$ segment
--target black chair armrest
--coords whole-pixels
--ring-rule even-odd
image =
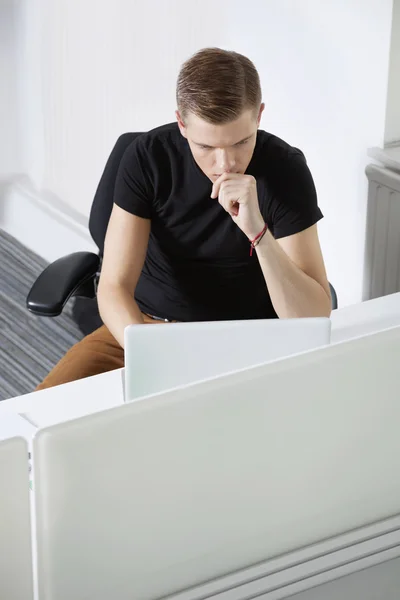
[[[335,289],[331,283],[329,283],[330,290],[331,294],[332,306],[332,310],[336,310],[338,307],[338,300],[337,295]]]
[[[71,296],[78,295],[95,297],[95,276],[99,268],[100,262],[99,256],[90,252],[77,252],[61,258],[50,264],[39,276],[34,283],[27,297],[27,307],[29,311],[37,315],[54,317],[60,315],[65,305]]]

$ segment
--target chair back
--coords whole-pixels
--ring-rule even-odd
[[[96,191],[92,205],[89,220],[89,230],[92,237],[99,249],[101,257],[103,254],[105,237],[113,206],[114,194],[114,188],[119,167],[123,154],[132,141],[142,133],[127,132],[119,137],[108,159]]]

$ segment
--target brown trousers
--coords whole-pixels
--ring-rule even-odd
[[[102,373],[124,367],[124,350],[113,336],[105,325],[104,325],[83,339],[72,347],[46,377],[41,384],[37,386],[36,390],[40,390],[55,386]],[[146,315],[143,315],[145,324],[156,324],[165,322],[153,319]]]

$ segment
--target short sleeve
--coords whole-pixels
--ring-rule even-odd
[[[275,186],[270,214],[271,226],[275,239],[292,235],[300,232],[310,227],[319,221],[323,216],[317,201],[317,195],[313,179],[303,154],[299,151],[286,159]]]
[[[114,203],[131,214],[147,219],[151,219],[154,192],[150,183],[150,179],[143,166],[144,160],[136,139],[126,150],[121,160],[117,175],[114,191]]]

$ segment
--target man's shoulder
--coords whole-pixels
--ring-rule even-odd
[[[171,154],[181,151],[182,139],[183,139],[176,122],[159,126],[148,131],[140,134],[130,145],[132,151],[137,151],[142,154],[150,155],[155,154],[157,158],[160,153]]]
[[[271,161],[284,163],[286,161],[290,161],[293,157],[305,158],[303,152],[298,148],[291,145],[287,142],[273,134],[263,130],[259,130],[257,136],[257,142],[256,149],[259,159],[262,161],[267,159]]]
[[[303,171],[308,169],[306,159],[302,151],[298,148],[291,145],[277,136],[259,129],[258,133],[256,146],[249,170],[250,173],[258,179],[265,182],[267,186],[282,186],[294,171]]]
[[[123,160],[126,169],[132,173],[138,170],[147,176],[148,180],[152,182],[159,181],[160,174],[172,173],[173,167],[177,160],[181,161],[186,152],[184,142],[186,141],[180,133],[177,123],[170,123],[139,134],[126,148]]]

